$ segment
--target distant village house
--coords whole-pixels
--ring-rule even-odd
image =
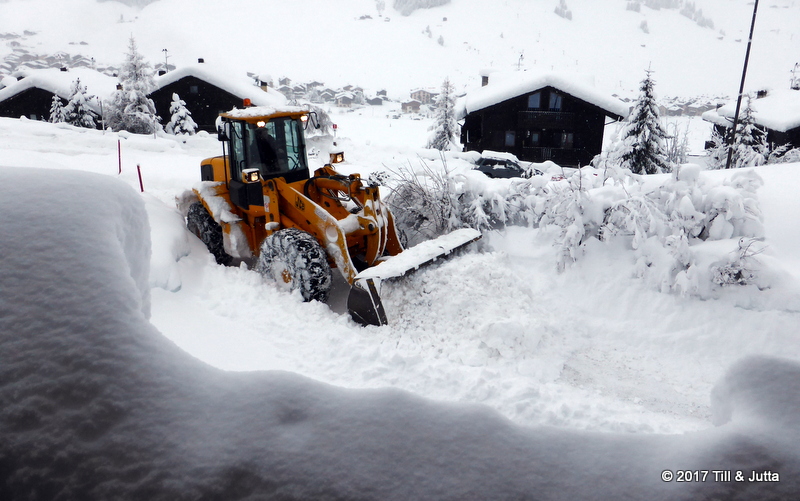
[[[753,110],[753,119],[756,125],[765,130],[767,134],[767,142],[775,147],[791,144],[794,148],[800,148],[800,90],[786,89],[762,91],[750,103]],[[735,102],[731,102],[716,109],[705,112],[702,116],[703,120],[713,123],[718,132],[726,138],[732,124],[735,111]],[[742,102],[742,110],[747,103]]]

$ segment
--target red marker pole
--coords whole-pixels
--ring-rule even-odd
[[[143,193],[144,191],[142,177],[140,166],[141,165],[137,164],[137,169],[140,187],[141,192]]]

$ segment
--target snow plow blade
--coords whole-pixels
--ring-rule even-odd
[[[370,325],[382,326],[387,324],[387,318],[380,297],[381,282],[398,279],[422,267],[432,263],[456,251],[481,238],[480,232],[473,229],[459,229],[441,237],[421,243],[385,260],[377,265],[360,272],[355,278],[347,302],[348,310],[353,320],[365,326]]]

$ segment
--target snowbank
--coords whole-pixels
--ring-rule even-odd
[[[0,455],[0,497],[6,499],[436,499],[690,499],[722,495],[727,499],[788,498],[798,489],[800,455],[785,444],[797,443],[799,422],[782,414],[798,409],[800,364],[772,359],[754,359],[734,369],[716,392],[721,415],[733,420],[719,429],[678,436],[606,434],[514,426],[486,407],[435,403],[397,390],[344,390],[284,372],[230,373],[214,369],[182,352],[149,324],[149,227],[143,202],[133,190],[113,178],[80,172],[2,168],[0,233],[14,236],[0,241]],[[665,483],[661,479],[663,469],[743,470],[747,476],[768,469],[779,474],[780,482],[745,482]],[[30,193],[46,194],[29,205]]]

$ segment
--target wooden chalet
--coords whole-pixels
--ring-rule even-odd
[[[493,74],[493,82],[489,83],[489,75],[484,75],[484,86],[468,94],[459,102],[458,115],[464,121],[461,140],[466,151],[494,150],[512,153],[522,160],[534,162],[552,161],[563,166],[586,166],[602,149],[604,128],[608,120],[623,120],[629,113],[628,105],[613,97],[602,94],[589,85],[567,77],[551,74],[529,76],[524,72],[504,76]]]
[[[81,85],[87,87],[88,94],[93,95],[101,99],[106,99],[115,89],[117,79],[87,68],[78,68],[70,70],[60,70],[55,68],[28,70],[19,75],[17,79],[6,78],[4,82],[5,86],[0,90],[0,116],[4,117],[15,118],[25,117],[32,120],[49,120],[53,96],[57,95],[62,100],[62,104],[66,104],[69,98],[73,82],[80,79]],[[95,98],[86,105],[99,116],[101,112],[100,102]]]
[[[349,108],[352,107],[355,101],[355,95],[351,92],[347,91],[341,93],[336,96],[335,101],[336,106],[339,107]]]
[[[779,147],[789,143],[795,148],[800,148],[800,90],[786,89],[759,92],[750,104],[753,111],[752,117],[756,125],[765,130],[767,134],[767,142],[774,147]],[[701,114],[704,120],[713,123],[717,131],[726,137],[732,124],[735,111],[735,101]],[[741,109],[744,110],[747,103],[743,100]]]
[[[184,101],[199,129],[211,132],[216,132],[215,123],[220,113],[236,108],[242,108],[244,99],[250,99],[253,105],[274,105],[277,101],[285,102],[285,98],[277,91],[269,87],[265,89],[254,84],[254,80],[243,74],[238,78],[229,71],[206,63],[198,63],[169,72],[156,78],[156,88],[149,94],[163,123],[170,121],[170,106],[173,100],[173,94],[177,94]]]

